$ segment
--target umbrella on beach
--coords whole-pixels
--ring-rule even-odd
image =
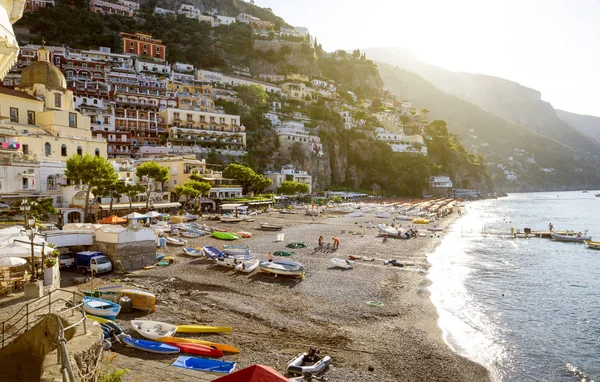
[[[126,214],[125,218],[135,220],[140,219],[144,219],[149,218],[147,217],[149,216],[145,215],[135,212],[132,213],[127,215]]]
[[[5,246],[0,247],[0,258],[10,257],[14,257],[27,258],[31,256],[31,248],[27,244],[13,243]],[[34,246],[34,256],[41,256],[42,251],[42,247],[38,246]],[[51,254],[55,249],[47,246],[44,249],[44,253],[47,255]]]
[[[151,211],[147,213],[144,215],[150,218],[155,218],[161,216],[162,216],[162,214],[158,212],[154,211]]]
[[[115,215],[113,215],[108,217],[107,217],[98,221],[98,223],[103,224],[115,224],[126,223],[127,221],[127,219],[121,218]]]
[[[27,262],[28,261],[23,258],[17,257],[7,257],[3,258],[0,258],[0,267],[15,267],[23,265],[27,263]]]

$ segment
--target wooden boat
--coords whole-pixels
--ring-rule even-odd
[[[596,241],[588,240],[584,240],[585,244],[586,244],[587,248],[594,249],[600,249],[600,242]]]
[[[190,256],[198,257],[203,256],[203,251],[196,248],[192,248],[186,247],[187,248],[183,248],[184,253]]]
[[[165,343],[153,341],[134,339],[129,336],[122,336],[120,339],[124,344],[130,347],[149,352],[160,354],[175,354],[180,353],[181,350],[177,347]]]
[[[236,366],[236,362],[221,361],[207,358],[203,358],[187,356],[181,356],[171,365],[177,367],[194,370],[206,372],[228,374],[234,370]]]
[[[355,262],[351,260],[347,260],[338,258],[333,258],[329,261],[333,264],[333,267],[345,269],[349,269],[354,268]]]
[[[225,254],[216,248],[211,246],[203,246],[202,250],[205,256],[210,259],[216,259],[216,258],[225,256]]]
[[[209,346],[216,349],[220,350],[223,352],[236,353],[240,353],[239,349],[229,345],[217,343],[196,339],[176,337],[164,337],[156,339],[158,341],[172,344],[173,343],[184,343],[199,344]]]
[[[121,308],[120,305],[110,301],[92,297],[83,297],[83,303],[85,311],[91,315],[112,320],[114,320],[120,311]]]
[[[553,240],[557,241],[566,242],[583,242],[586,240],[590,240],[591,242],[591,236],[584,234],[577,233],[571,232],[569,232],[565,234],[561,234],[553,233],[551,235]]]
[[[204,356],[209,357],[222,357],[223,353],[222,351],[208,346],[199,344],[183,343],[174,343],[170,346],[174,346],[180,349],[181,352],[191,354]]]
[[[233,331],[231,327],[219,326],[214,326],[192,325],[178,325],[176,332],[179,333],[220,333],[231,332]]]
[[[156,296],[152,293],[139,290],[129,289],[123,289],[118,292],[121,297],[125,296],[131,299],[132,303],[132,307],[135,309],[141,310],[149,312],[156,312]]]
[[[165,323],[156,321],[140,320],[131,320],[130,322],[135,331],[144,337],[154,340],[159,339],[157,338],[171,337],[174,335],[178,327],[175,325]]]
[[[279,261],[267,262],[261,262],[259,265],[261,271],[267,273],[271,273],[277,275],[283,275],[300,278],[304,278],[305,267],[302,264],[290,261],[280,260]]]
[[[220,217],[220,221],[226,223],[236,223],[241,222],[245,219],[242,218],[228,217],[221,216],[223,217]]]
[[[260,263],[261,262],[257,259],[255,258],[240,262],[235,266],[235,270],[238,271],[246,273],[251,273],[256,269],[257,269]]]
[[[259,229],[266,230],[275,231],[279,231],[283,229],[283,225],[276,225],[268,223],[261,223]]]
[[[168,245],[177,246],[182,246],[186,245],[188,241],[183,239],[172,237],[165,237],[165,239]]]
[[[231,232],[214,232],[210,235],[218,239],[223,240],[227,240],[231,241],[232,240],[237,240],[241,238],[237,235]]]

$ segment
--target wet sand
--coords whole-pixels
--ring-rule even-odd
[[[238,369],[260,362],[284,373],[288,361],[311,347],[321,348],[321,355],[333,356],[333,364],[325,375],[331,381],[487,381],[491,378],[484,367],[454,353],[443,341],[436,311],[429,298],[426,255],[434,249],[441,239],[436,235],[407,240],[390,239],[384,244],[376,229],[367,229],[363,237],[362,222],[391,223],[391,219],[377,219],[372,212],[362,217],[319,217],[313,222],[311,217],[302,214],[288,215],[273,212],[256,216],[255,221],[230,224],[202,220],[206,224],[235,231],[250,231],[254,237],[227,243],[210,237],[191,239],[187,246],[194,247],[209,245],[222,249],[223,244],[246,245],[264,261],[269,251],[283,250],[296,252],[289,260],[302,262],[307,268],[305,280],[276,277],[256,271],[250,275],[214,265],[206,259],[190,257],[184,254],[181,247],[169,247],[160,253],[175,257],[174,264],[161,268],[137,271],[122,277],[117,283],[135,287],[155,293],[157,298],[157,312],[150,314],[139,312],[119,315],[118,322],[132,335],[128,320],[138,318],[181,324],[204,324],[233,326],[234,333],[206,335],[180,335],[230,344],[242,350],[240,354],[226,355],[223,359],[239,362]],[[349,270],[331,268],[330,258],[337,257],[346,259],[350,255],[368,256],[377,259],[372,262],[357,261],[356,268]],[[141,360],[150,359],[171,364],[176,357],[154,355],[118,346],[115,351]],[[332,236],[341,239],[340,249],[333,253],[315,252],[319,235],[323,235],[326,243],[332,243]],[[285,241],[276,243],[277,232],[256,230],[261,222],[284,224]],[[143,381],[165,380],[160,374],[146,375],[142,362],[135,368],[129,362],[126,366],[132,369],[129,377],[141,377]],[[396,259],[408,265],[402,268],[384,265],[384,259]],[[303,249],[288,249],[284,245],[299,241],[310,245]],[[438,226],[445,227],[455,219],[454,215],[437,222]],[[385,305],[379,307],[369,306],[367,301],[379,301]]]

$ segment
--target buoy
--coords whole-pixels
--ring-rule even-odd
[[[501,296],[504,297],[504,293],[502,293]]]

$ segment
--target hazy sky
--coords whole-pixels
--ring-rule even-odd
[[[327,51],[384,46],[396,46],[412,50],[421,60],[451,70],[496,75],[542,91],[542,99],[552,103],[554,107],[582,114],[600,115],[600,0],[453,0],[255,0],[257,5],[270,8],[293,26],[306,26]]]

